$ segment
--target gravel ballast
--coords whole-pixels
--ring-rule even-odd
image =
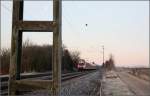
[[[84,75],[80,77],[74,78],[70,80],[63,82],[62,81],[61,96],[100,96],[100,87],[101,85],[100,80],[101,75],[99,71],[95,71],[97,72],[94,72]],[[50,94],[48,90],[38,90],[33,92],[32,92],[22,95],[25,96],[50,96]]]

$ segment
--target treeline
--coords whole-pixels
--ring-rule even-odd
[[[21,72],[34,72],[32,71],[38,72],[51,71],[52,69],[52,45],[41,45],[43,46],[33,44],[28,41],[24,42],[26,43],[23,43],[22,51],[21,64]],[[76,71],[76,65],[80,58],[80,56],[79,58],[80,53],[75,51],[74,52],[70,52],[67,48],[63,47],[62,50],[62,71]],[[10,49],[2,49],[1,52],[0,56],[1,60],[1,74],[8,74],[9,72],[10,56]]]
[[[104,68],[108,70],[112,70],[115,69],[115,62],[112,54],[111,54],[108,60],[107,59],[103,65],[103,69]]]

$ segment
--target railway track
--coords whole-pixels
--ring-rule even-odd
[[[32,80],[30,79],[39,80],[48,80],[52,79],[52,74],[50,72],[46,72],[44,73],[30,74],[26,75],[28,74],[24,75],[21,75],[21,79],[29,79]],[[77,77],[82,76],[89,73],[97,71],[95,70],[89,70],[91,71],[78,72],[64,73],[62,75],[62,82],[72,79]],[[3,96],[6,95],[4,96],[8,95],[8,81],[9,77],[7,76],[2,76],[1,78],[0,76],[1,83],[0,96]]]

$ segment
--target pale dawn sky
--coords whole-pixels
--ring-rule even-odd
[[[119,66],[149,66],[149,1],[87,1],[64,1],[62,9],[62,34],[63,44],[66,45],[69,50],[76,51],[80,52],[82,58],[87,60],[90,62],[94,61],[98,64],[102,64],[102,45],[106,46],[105,47],[105,59],[108,59],[109,54],[113,54],[115,59],[116,65]],[[52,1],[43,1],[45,2],[39,1],[25,1],[24,14],[24,20],[41,20],[45,21],[48,20],[52,20]],[[1,44],[2,48],[10,48],[12,16],[12,1],[2,1],[1,4]],[[52,32],[39,33],[35,33],[37,32],[31,33],[28,32],[23,34],[23,41],[28,39],[34,43],[41,45],[42,44],[52,44]],[[86,28],[85,24],[89,24]]]

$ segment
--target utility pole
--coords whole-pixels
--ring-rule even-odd
[[[105,61],[104,58],[105,60],[104,55],[104,45],[102,46],[103,52],[103,63],[104,65]]]

